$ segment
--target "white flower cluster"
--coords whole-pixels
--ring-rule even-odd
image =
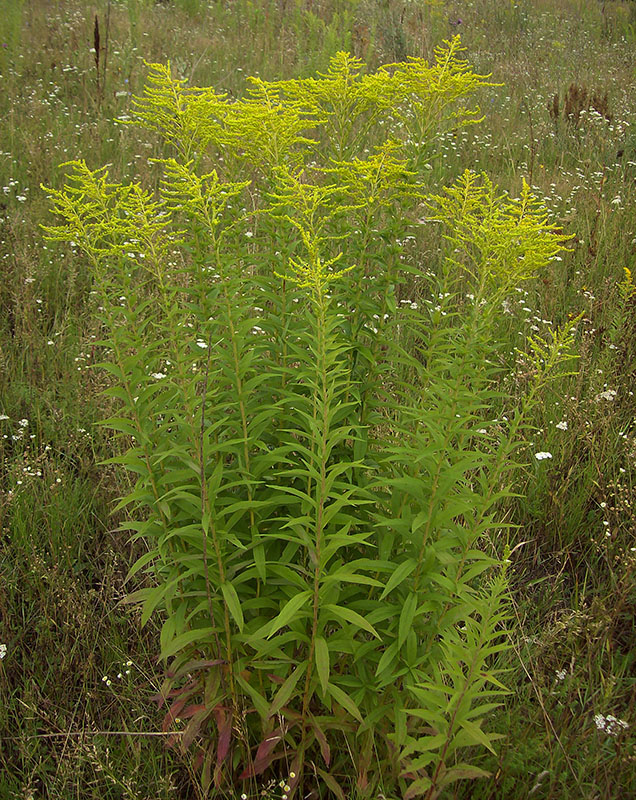
[[[0,643],[0,660],[4,659],[6,655],[7,651],[7,645],[3,643]]]
[[[547,459],[552,459],[553,455],[549,452],[543,452],[543,451],[535,454],[535,458],[539,461]]]
[[[611,736],[617,736],[621,730],[623,730],[629,727],[629,725],[626,721],[618,719],[612,715],[605,716],[601,714],[596,714],[594,717],[594,721],[597,729],[602,731]]]

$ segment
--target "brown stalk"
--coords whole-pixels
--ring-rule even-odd
[[[102,89],[100,81],[100,35],[98,14],[95,14],[94,24],[93,41],[94,56],[96,69],[97,101],[99,106],[101,102]]]

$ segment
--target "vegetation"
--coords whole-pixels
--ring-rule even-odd
[[[0,403],[2,437],[0,631],[0,797],[374,797],[622,797],[634,790],[633,665],[636,294],[633,279],[636,142],[631,132],[636,18],[623,4],[462,3],[461,20],[450,3],[312,5],[105,2],[88,16],[82,5],[60,4],[55,11],[12,0],[0,53],[5,125],[1,132],[3,262]]]

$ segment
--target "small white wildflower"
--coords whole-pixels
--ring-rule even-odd
[[[535,458],[539,461],[547,459],[552,459],[553,455],[549,452],[547,452],[542,451],[535,454]]]
[[[159,372],[155,372],[157,373],[151,373],[150,376],[151,377],[157,380],[163,379],[163,378],[167,377],[165,373]]]
[[[562,681],[566,678],[567,674],[567,672],[565,669],[561,669],[556,671],[556,677],[557,681]]]
[[[605,400],[609,402],[613,402],[616,398],[617,392],[616,390],[609,389],[596,395],[595,402],[600,402],[601,400]]]
[[[200,339],[199,338],[196,342],[197,346],[198,346],[201,348],[206,349],[208,346],[206,342]]]
[[[30,424],[29,423],[28,419],[22,419],[18,421],[18,425],[23,428],[28,426]]]
[[[247,231],[246,230],[245,235],[248,238],[252,238],[254,234],[253,233],[252,231]]]
[[[9,419],[9,416],[5,414],[0,414],[0,421],[7,420]]]
[[[3,643],[0,643],[0,660],[4,659],[7,653],[7,645]]]
[[[560,430],[564,431],[568,430],[568,425],[567,421],[564,420],[558,423],[557,423],[555,427]]]
[[[611,715],[605,716],[601,714],[596,714],[594,717],[595,724],[598,730],[602,730],[607,734],[611,736],[617,736],[621,729],[625,729],[629,727],[629,725],[626,721],[617,719],[615,716]]]
[[[297,776],[296,775],[294,772],[290,772],[290,778],[293,779]]]
[[[126,666],[128,666],[128,667],[132,666],[133,662],[130,660],[126,662]]]

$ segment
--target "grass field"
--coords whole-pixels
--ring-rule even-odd
[[[71,1],[5,0],[0,17],[0,800],[140,799],[203,798],[193,757],[164,746],[163,712],[152,701],[163,681],[163,665],[157,662],[161,618],[153,616],[142,630],[139,611],[119,602],[135,587],[123,580],[144,546],[119,529],[126,512],[111,510],[132,485],[122,469],[100,463],[116,454],[121,444],[98,422],[111,414],[104,372],[94,369],[98,337],[91,267],[79,250],[45,241],[40,225],[52,223],[45,186],[61,186],[60,162],[83,157],[92,169],[108,163],[115,179],[155,180],[150,157],[163,154],[154,136],[114,122],[130,111],[132,94],[141,94],[149,62],[171,62],[174,74],[197,86],[212,86],[238,98],[244,95],[249,74],[269,80],[309,76],[326,69],[330,58],[343,49],[363,59],[371,69],[412,56],[431,58],[436,44],[459,32],[470,65],[497,85],[478,91],[483,122],[438,136],[427,182],[437,193],[467,169],[484,170],[496,185],[516,196],[525,178],[570,241],[569,250],[504,300],[496,326],[503,350],[509,353],[582,313],[576,328],[577,373],[554,382],[541,394],[523,445],[515,498],[505,499],[499,514],[512,524],[510,647],[498,657],[509,692],[489,725],[501,735],[494,755],[485,749],[476,762],[492,776],[457,784],[442,797],[617,800],[636,796],[636,291],[631,275],[636,275],[636,3],[541,0],[450,2],[443,0],[235,0],[231,2],[120,0]],[[520,361],[504,378],[498,415],[529,380]],[[434,270],[437,244],[422,237],[409,257]],[[285,791],[266,775],[256,794],[280,799]]]

